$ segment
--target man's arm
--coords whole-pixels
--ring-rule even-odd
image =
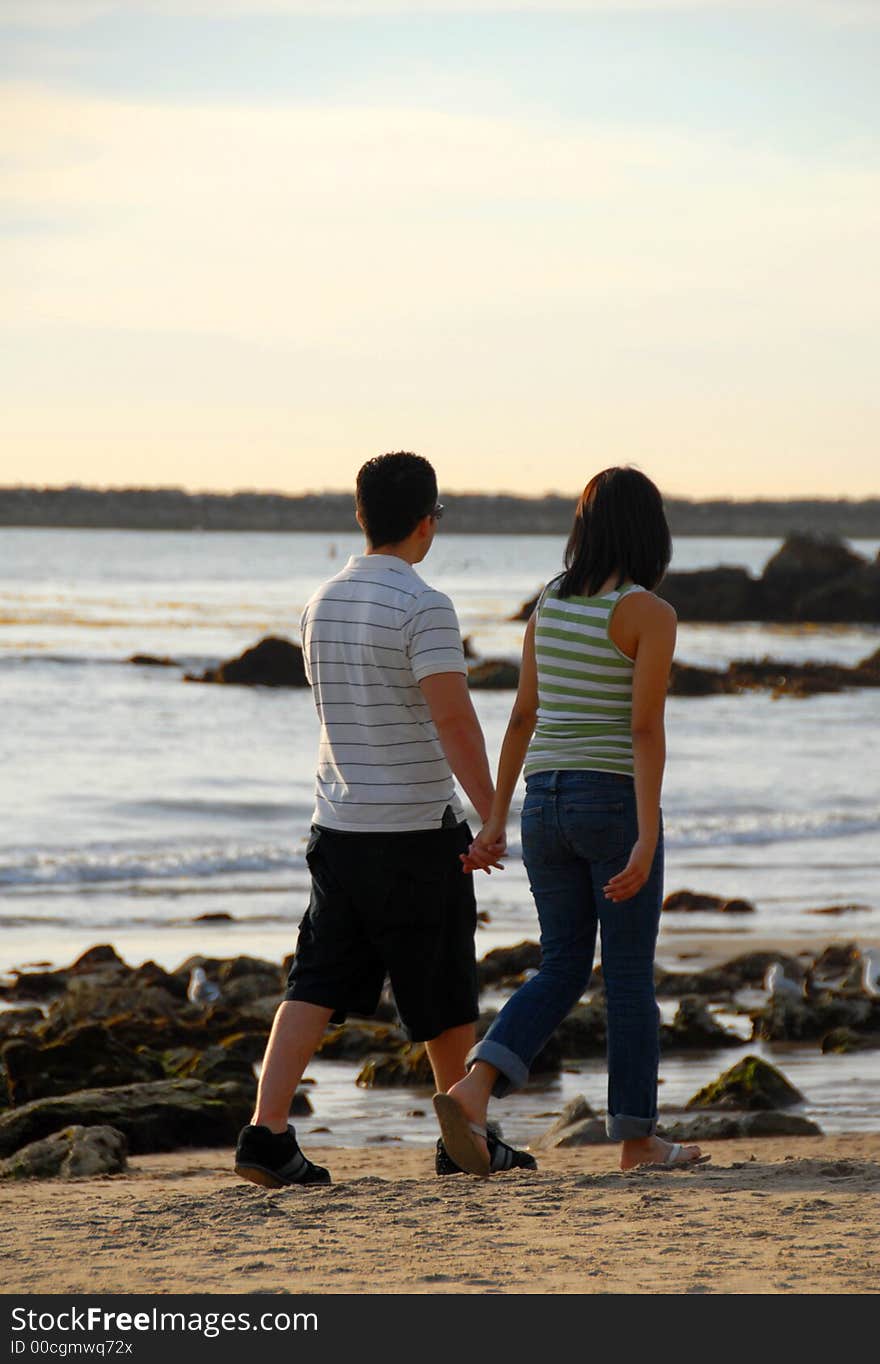
[[[490,813],[494,791],[483,734],[470,697],[466,676],[459,672],[433,674],[423,678],[419,684],[429,708],[444,752],[453,772],[472,803],[481,821],[485,822]]]

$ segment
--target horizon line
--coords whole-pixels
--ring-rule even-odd
[[[103,495],[114,494],[173,494],[191,497],[262,497],[291,499],[354,496],[354,487],[314,489],[296,491],[242,487],[234,489],[189,488],[179,485],[112,485],[68,483],[48,484],[0,484],[0,495],[25,492],[37,493],[78,492]],[[786,497],[757,494],[746,495],[722,494],[710,497],[695,497],[687,494],[667,492],[660,490],[664,500],[699,505],[722,503],[737,505],[768,504],[781,505],[806,502],[833,505],[847,504],[855,506],[880,500],[880,491],[856,497],[841,496],[833,497],[816,493],[805,493]],[[442,489],[444,498],[482,497],[487,498],[505,497],[520,501],[534,502],[554,499],[576,501],[581,495],[581,491],[569,492],[551,489],[538,494],[499,489]]]

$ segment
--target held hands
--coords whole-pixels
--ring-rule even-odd
[[[476,870],[484,870],[489,876],[493,868],[500,870],[504,869],[500,860],[506,853],[507,846],[505,822],[490,816],[470,846],[466,854],[460,854],[463,872],[470,873]]]
[[[635,895],[646,883],[651,870],[655,849],[640,838],[633,847],[627,864],[621,872],[612,877],[604,887],[603,892],[606,898],[614,903],[623,902]]]

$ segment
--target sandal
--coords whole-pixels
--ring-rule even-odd
[[[485,1177],[490,1174],[491,1164],[487,1145],[481,1145],[477,1138],[481,1138],[485,1144],[489,1140],[486,1128],[469,1121],[463,1109],[457,1100],[445,1093],[436,1093],[433,1098],[433,1104],[441,1130],[444,1145],[449,1156],[460,1169],[476,1176]]]
[[[708,1163],[712,1159],[711,1154],[682,1158],[685,1148],[681,1143],[673,1143],[664,1161],[636,1165],[634,1169],[644,1171],[657,1171],[687,1169]]]

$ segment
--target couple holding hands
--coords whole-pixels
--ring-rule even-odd
[[[654,993],[654,954],[662,898],[663,838],[660,796],[665,757],[664,706],[677,626],[673,609],[653,593],[670,562],[671,542],[660,494],[651,481],[634,468],[610,468],[591,479],[577,505],[561,573],[543,592],[526,627],[519,684],[493,784],[482,733],[467,689],[467,669],[456,613],[448,596],[429,587],[414,569],[429,552],[443,512],[432,465],[417,455],[399,451],[369,460],[357,475],[356,506],[367,549],[317,590],[305,607],[301,621],[304,661],[320,722],[315,811],[306,852],[312,889],[285,992],[266,1048],[253,1120],[240,1134],[234,1163],[239,1176],[265,1186],[330,1182],[330,1173],[304,1156],[288,1118],[292,1097],[328,1023],[375,1011],[387,975],[409,1037],[425,1042],[437,1087],[434,1103],[441,1130],[434,1161],[437,1175],[536,1168],[534,1157],[505,1143],[487,1120],[488,1101],[526,1083],[533,1059],[587,987],[599,930],[608,1018],[608,1136],[621,1144],[620,1167],[702,1163],[700,1147],[671,1144],[656,1135],[659,1022]],[[506,849],[506,825],[514,790],[523,770],[522,852],[540,923],[542,967],[509,999],[479,1043],[473,871],[500,868]],[[483,824],[474,838],[455,790],[456,777]]]

